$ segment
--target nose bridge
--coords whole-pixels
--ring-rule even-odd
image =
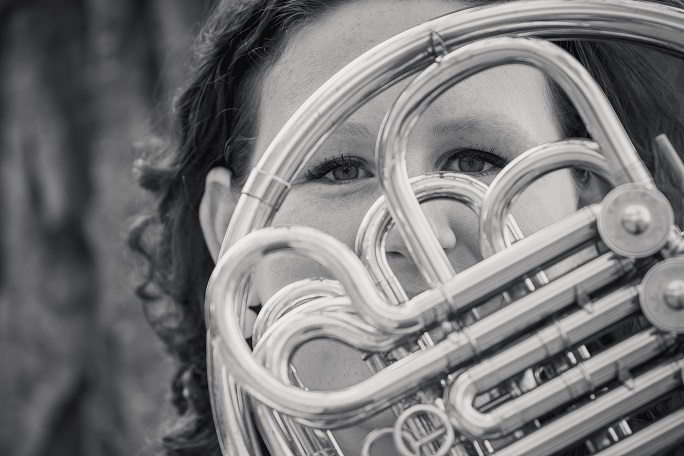
[[[405,159],[406,166],[408,177],[411,178],[437,171],[431,151],[426,149],[426,146],[420,143],[418,138],[410,138],[408,150]]]

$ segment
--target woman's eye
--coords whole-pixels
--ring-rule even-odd
[[[488,152],[477,150],[468,149],[454,152],[447,160],[443,167],[447,171],[478,175],[486,175],[495,172],[504,167],[507,163],[507,159],[493,152]]]
[[[327,159],[321,164],[311,167],[307,172],[307,177],[311,180],[321,180],[330,183],[348,183],[355,180],[373,177],[373,175],[368,169],[368,165],[364,162],[355,158],[346,156],[340,156]]]
[[[347,180],[357,179],[363,172],[359,167],[355,166],[342,166],[336,168],[328,173],[325,177],[328,177],[334,180],[342,181]]]

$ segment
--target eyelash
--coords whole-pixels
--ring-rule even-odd
[[[447,165],[452,160],[458,159],[460,154],[467,155],[481,159],[493,166],[500,169],[504,168],[509,162],[508,158],[492,148],[484,148],[478,149],[479,146],[475,146],[476,148],[461,149],[449,152],[449,155],[443,163],[443,167]],[[486,171],[472,172],[460,172],[462,173],[477,177],[484,176],[491,174],[491,170]]]
[[[312,166],[307,170],[306,175],[309,180],[321,180],[329,173],[338,168],[358,167],[364,170],[368,173],[370,178],[375,176],[368,169],[368,165],[364,160],[353,157],[349,155],[340,154],[340,155],[324,159],[321,164]],[[470,148],[450,151],[448,157],[442,162],[442,167],[446,166],[450,160],[454,160],[459,158],[465,154],[481,159],[493,166],[500,169],[504,167],[508,164],[509,160],[504,156],[493,149],[481,149]],[[484,176],[490,174],[490,170],[477,172],[461,172],[473,176]],[[341,184],[353,182],[354,178],[346,181],[338,181],[330,180],[334,184]]]
[[[364,169],[368,172],[370,178],[371,177],[375,176],[367,170],[368,166],[364,161],[349,155],[339,154],[341,155],[327,158],[319,165],[314,165],[308,169],[306,174],[308,179],[313,180],[318,180],[323,178],[332,171],[338,168],[343,168],[356,167]],[[337,183],[342,183],[346,181],[334,181]]]

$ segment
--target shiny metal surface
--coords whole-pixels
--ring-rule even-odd
[[[282,181],[291,182],[324,139],[363,103],[377,93],[432,64],[435,58],[432,37],[436,32],[449,50],[489,37],[504,35],[531,36],[546,38],[569,36],[576,38],[616,39],[656,46],[684,55],[684,23],[680,9],[645,2],[624,0],[597,1],[587,0],[560,0],[540,2],[532,0],[496,6],[496,10],[484,7],[475,8],[433,20],[402,33],[362,55],[323,85],[297,112],[287,123],[268,148],[254,172],[279,177],[270,179],[271,184],[259,191],[248,186],[235,211],[246,216],[232,223],[224,240],[223,251],[252,230],[268,226],[283,191]],[[615,146],[620,151],[605,149],[614,173],[621,169],[621,175],[616,177],[620,184],[629,181],[651,185],[651,179],[630,144],[624,144],[624,129],[614,118],[610,121],[601,119],[592,134],[613,131],[622,138]],[[597,142],[604,148],[604,138],[597,137]],[[260,197],[248,196],[257,193]]]
[[[572,411],[544,427],[542,431],[538,431],[515,443],[497,452],[497,456],[511,456],[525,454],[552,454],[567,445],[573,440],[588,435],[598,428],[606,425],[629,413],[633,410],[650,403],[666,393],[682,386],[682,377],[681,372],[684,367],[682,360],[676,360],[659,365],[634,379],[634,383],[629,386],[620,386],[581,407]]]
[[[303,304],[322,297],[343,296],[345,293],[339,282],[325,279],[309,279],[294,283],[282,289],[263,305],[261,311],[258,315],[254,325],[252,340],[255,347],[266,330],[285,314],[299,307]]]
[[[516,38],[501,37],[485,39],[458,49],[440,58],[412,80],[389,111],[381,128],[376,153],[376,168],[393,216],[418,267],[424,272],[426,280],[431,284],[442,283],[454,274],[443,251],[430,229],[429,224],[421,210],[409,185],[405,162],[411,128],[434,100],[451,87],[472,75],[495,66],[514,63],[526,64],[542,70],[553,80],[560,85],[575,103],[580,114],[587,124],[592,126],[592,134],[598,138],[606,138],[602,144],[607,153],[613,152],[613,156],[620,161],[639,161],[638,157],[624,130],[610,130],[608,125],[620,124],[607,99],[579,62],[557,47],[547,42]],[[611,175],[606,165],[600,166],[600,158],[591,162],[604,174]],[[503,175],[502,180],[510,177]],[[558,167],[564,167],[561,161]]]
[[[538,178],[553,171],[570,167],[583,168],[596,174],[615,187],[615,181],[610,170],[607,159],[602,155],[598,145],[591,141],[577,139],[542,145],[532,149],[522,154],[510,163],[502,172],[498,174],[485,196],[486,200],[483,206],[487,208],[480,216],[480,234],[483,253],[488,256],[507,247],[504,234],[501,229],[502,223],[509,211],[517,196]]]
[[[642,332],[580,364],[547,383],[485,414],[477,412],[471,405],[477,391],[474,386],[478,379],[468,379],[469,375],[468,371],[460,376],[454,387],[448,393],[458,399],[452,403],[453,411],[452,415],[454,426],[473,437],[488,437],[506,435],[561,406],[595,391],[618,376],[618,366],[631,369],[655,357],[674,345],[675,335],[663,335],[652,329]],[[490,366],[488,376],[496,376]]]
[[[647,319],[655,326],[663,331],[673,332],[684,335],[684,306],[679,305],[682,299],[681,290],[681,283],[684,276],[684,258],[670,258],[652,267],[644,277],[640,298],[642,309]]]
[[[674,224],[674,216],[672,208],[666,197],[658,191],[633,184],[627,184],[615,189],[608,194],[603,201],[603,211],[598,220],[598,228],[603,241],[613,251],[625,257],[642,258],[650,256],[663,249],[667,243],[671,229]]]
[[[225,455],[259,455],[257,429],[275,456],[342,454],[328,430],[350,425],[390,407],[408,424],[370,434],[412,441],[439,428],[431,419],[403,413],[416,400],[445,411],[455,436],[449,455],[492,454],[551,454],[585,439],[682,385],[682,360],[663,360],[669,348],[682,341],[679,272],[684,251],[684,236],[672,223],[670,203],[657,195],[651,178],[606,99],[585,69],[559,48],[547,42],[524,37],[617,39],[659,47],[684,55],[684,10],[639,1],[617,0],[522,1],[471,9],[437,19],[402,33],[358,58],[321,87],[291,118],[266,151],[244,188],[207,290],[206,312],[212,405],[222,448]],[[447,172],[407,180],[406,139],[414,122],[436,97],[466,77],[491,66],[514,62],[540,67],[568,93],[594,140],[565,140],[531,149],[505,168],[488,188],[476,181]],[[372,95],[420,71],[389,111],[380,132],[376,157],[385,194],[370,210],[362,223],[354,252],[335,239],[308,227],[267,228],[300,170],[326,137]],[[599,175],[615,188],[612,195],[632,194],[647,195],[639,201],[616,197],[583,209],[525,239],[508,211],[516,196],[542,174],[575,166]],[[291,363],[296,349],[317,337],[342,341],[364,353],[375,374],[355,386],[327,392],[306,390]],[[282,290],[265,304],[253,331],[253,354],[241,334],[253,269],[268,256],[287,250],[321,263],[332,279],[303,281]],[[419,203],[437,198],[449,198],[480,215],[480,237],[483,261],[456,275],[427,223]],[[393,225],[401,232],[416,265],[432,288],[410,299],[386,262],[384,241]],[[677,442],[667,432],[683,421],[680,410],[648,427],[647,438],[630,437],[605,450],[605,454],[640,454]],[[640,314],[650,323],[594,354],[584,345]],[[569,259],[582,250],[593,249],[593,256],[550,281],[543,270]],[[443,452],[437,440],[421,446],[419,438],[411,451]],[[480,314],[479,307],[500,297],[501,309]],[[672,149],[668,156],[674,170],[684,169]],[[552,369],[549,379],[529,373]],[[433,389],[444,384],[444,401]],[[669,141],[659,138],[659,147],[670,150]]]
[[[599,453],[602,456],[643,456],[649,454],[656,454],[684,441],[684,433],[680,431],[684,428],[684,409],[681,409],[660,420],[657,426],[650,427],[638,432],[618,443]]]

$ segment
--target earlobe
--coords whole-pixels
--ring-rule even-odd
[[[232,173],[225,167],[215,167],[209,171],[206,178],[204,192],[199,209],[199,219],[205,242],[213,259],[217,261],[223,239],[239,197],[239,192],[232,187]]]

